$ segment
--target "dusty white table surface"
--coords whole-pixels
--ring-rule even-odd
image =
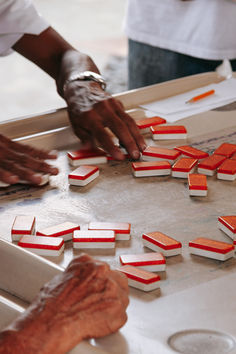
[[[19,184],[6,189],[0,189],[0,208],[1,238],[11,241],[10,231],[14,217],[19,214],[36,215],[36,228],[39,229],[66,221],[76,222],[85,228],[90,221],[126,221],[132,223],[131,241],[117,241],[115,251],[89,250],[87,252],[97,258],[108,262],[113,269],[119,266],[119,255],[131,253],[142,253],[151,251],[142,246],[141,237],[143,232],[160,231],[181,241],[183,245],[183,256],[167,257],[167,270],[161,273],[161,291],[146,293],[130,288],[130,305],[128,310],[129,320],[119,333],[93,343],[108,352],[113,353],[171,353],[172,349],[167,343],[169,336],[178,331],[191,328],[218,329],[236,338],[236,327],[233,321],[230,326],[228,319],[219,326],[214,325],[217,317],[216,308],[220,311],[221,305],[220,300],[212,293],[209,284],[215,284],[212,289],[226,289],[228,285],[235,294],[236,286],[232,281],[232,276],[235,280],[236,258],[223,262],[190,255],[188,249],[188,241],[201,236],[232,243],[230,239],[218,229],[217,218],[221,215],[236,215],[236,182],[220,181],[213,177],[208,177],[208,197],[189,197],[186,180],[168,177],[156,177],[134,178],[131,173],[131,161],[120,162],[112,161],[105,165],[100,165],[100,176],[86,187],[69,187],[66,176],[71,169],[67,160],[66,147],[59,154],[57,164],[61,171],[58,176],[52,177],[49,185],[39,188]],[[188,128],[188,141],[155,142],[146,134],[147,142],[151,145],[170,147],[188,144],[210,153],[223,142],[236,143],[236,113],[233,106],[232,110],[210,111],[179,121]],[[64,254],[57,258],[47,258],[64,268],[71,259],[81,252],[72,248],[72,242],[67,242]],[[178,88],[180,83],[188,88],[189,78],[174,81],[162,86],[161,93],[171,87]],[[214,317],[206,300],[197,293],[204,294],[212,299]],[[134,112],[133,117],[141,116],[142,112]],[[134,105],[127,108],[137,108],[137,101]],[[227,313],[231,314],[233,310],[230,306]],[[219,281],[225,281],[224,286],[220,285]],[[200,308],[195,304],[198,298]],[[200,77],[204,81],[207,75]],[[143,92],[137,91],[138,97]],[[232,292],[225,297],[233,296]],[[229,352],[221,349],[221,353]],[[130,96],[135,97],[135,92]]]

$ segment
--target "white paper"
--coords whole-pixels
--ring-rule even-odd
[[[170,97],[166,99],[160,100],[143,105],[141,107],[151,112],[147,113],[147,117],[148,116],[154,113],[164,118],[169,122],[173,122],[183,118],[207,111],[230,103],[236,100],[236,78],[231,78],[221,82],[217,84],[212,84],[193,90],[186,92],[182,94]],[[193,103],[186,103],[187,101],[196,96],[208,91],[214,89],[215,93],[212,95],[200,100]]]

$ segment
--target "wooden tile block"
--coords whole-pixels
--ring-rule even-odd
[[[65,222],[60,224],[59,224],[48,227],[42,230],[37,231],[36,234],[38,236],[57,237],[61,237],[65,240],[64,241],[72,240],[74,230],[80,230],[80,226],[78,224],[70,222]]]
[[[207,194],[208,187],[207,186],[207,179],[205,175],[201,174],[189,174],[188,177],[189,195],[192,196],[206,196]]]
[[[200,160],[209,156],[208,153],[205,152],[201,150],[195,148],[191,146],[186,145],[184,146],[179,146],[175,148],[177,151],[181,152],[181,154],[192,158]]]
[[[116,241],[119,240],[125,240],[125,241],[130,239],[131,225],[130,223],[124,222],[90,222],[88,226],[88,229],[91,230],[111,230],[115,232]]]
[[[163,125],[159,126],[155,126],[151,127],[152,138],[155,140],[160,140],[179,139],[186,139],[187,137],[187,131],[185,127],[181,125]]]
[[[99,149],[90,149],[85,150],[80,150],[68,152],[67,154],[69,161],[69,163],[73,166],[85,165],[98,164],[107,163],[107,159],[106,154],[103,150]]]
[[[25,235],[34,235],[35,231],[35,224],[36,220],[34,216],[26,215],[18,215],[20,216],[16,216],[13,223],[11,231],[11,235],[12,241],[19,241],[22,236]]]
[[[84,186],[88,184],[98,177],[99,175],[99,170],[97,166],[84,165],[82,166],[81,166],[76,169],[68,175],[69,184],[71,185],[80,186]]]
[[[217,170],[217,178],[223,180],[234,181],[236,178],[236,160],[230,159],[226,159],[220,166]]]
[[[136,123],[141,132],[142,133],[146,133],[150,132],[150,127],[166,123],[166,120],[164,118],[158,117],[149,117],[151,118],[140,119],[136,121]]]
[[[121,272],[127,276],[129,286],[145,291],[151,291],[159,288],[160,286],[160,277],[150,272],[145,271],[129,265],[128,265],[118,268],[117,270]]]
[[[162,253],[158,252],[150,252],[152,253],[135,254],[131,254],[121,255],[120,257],[120,261],[123,266],[125,265],[129,265],[152,272],[165,271],[166,267],[166,262],[165,258]]]
[[[236,144],[224,143],[222,144],[215,150],[214,154],[222,155],[226,157],[226,158],[230,158],[236,151]]]
[[[230,237],[234,240],[235,240],[236,236],[236,215],[231,215],[229,216],[220,216],[218,219],[219,228]]]
[[[115,246],[115,232],[111,230],[81,230],[79,231],[75,231],[73,235],[73,247],[76,248],[82,249],[95,248],[114,248]]]
[[[183,157],[176,161],[172,167],[172,177],[183,178],[187,178],[189,173],[193,173],[196,165],[197,165],[198,159],[188,158]]]
[[[45,256],[60,256],[64,249],[64,242],[63,238],[55,237],[57,238],[51,237],[47,237],[27,236],[23,236],[18,243],[18,247],[19,246],[25,249],[38,255]]]
[[[171,149],[154,146],[148,146],[142,153],[142,160],[147,161],[159,161],[166,160],[171,164],[173,164],[178,158],[181,154],[179,151]]]
[[[234,245],[223,242],[218,241],[206,238],[201,237],[189,242],[189,249],[191,254],[197,255],[210,258],[216,259],[222,261],[224,261],[234,256]]]
[[[132,170],[135,177],[139,177],[156,176],[161,176],[170,175],[171,173],[171,167],[170,162],[162,160],[164,161],[146,162],[136,162],[132,163]]]
[[[157,232],[146,233],[142,235],[142,237],[143,245],[157,252],[160,252],[166,257],[178,255],[182,253],[182,244],[178,241],[160,232],[156,231]]]
[[[223,162],[226,158],[227,157],[220,155],[214,154],[210,156],[209,156],[205,159],[202,160],[198,165],[198,173],[203,174],[210,176],[213,176],[216,170]]]

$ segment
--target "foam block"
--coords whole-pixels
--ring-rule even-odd
[[[4,182],[0,181],[0,188],[4,188],[9,186],[11,185]]]
[[[220,216],[218,219],[218,224],[220,229],[230,237],[234,240],[235,240],[236,236],[236,215],[232,215],[228,216]]]
[[[205,152],[195,148],[191,146],[186,145],[184,146],[179,146],[175,148],[177,151],[181,152],[182,155],[190,157],[196,159],[200,160],[205,158],[209,156],[209,154]]]
[[[56,237],[60,237],[64,239],[64,241],[72,240],[74,230],[80,230],[80,226],[77,224],[70,222],[65,222],[63,223],[46,228],[42,230],[37,231],[36,234],[38,236]]]
[[[190,174],[189,173],[188,178],[189,196],[206,196],[207,194],[208,187],[207,186],[207,179],[205,175],[201,174]]]
[[[222,155],[226,157],[226,158],[230,158],[236,151],[236,144],[224,143],[222,144],[215,150],[214,154]]]
[[[99,149],[88,149],[86,150],[80,150],[69,152],[67,154],[69,161],[69,163],[73,166],[85,165],[94,164],[98,164],[107,163],[107,158],[106,154],[103,150]]]
[[[134,176],[137,177],[157,176],[161,176],[170,175],[171,173],[171,166],[169,162],[167,161],[157,161],[155,162],[136,162],[132,163],[132,168]]]
[[[155,140],[160,140],[179,139],[186,139],[187,137],[187,131],[185,127],[181,125],[163,125],[159,126],[155,126],[151,127],[152,138]]]
[[[18,243],[18,247],[19,246],[25,249],[38,255],[45,256],[60,256],[64,249],[64,242],[63,238],[46,237],[28,236],[23,236]]]
[[[141,132],[142,133],[146,133],[150,132],[150,127],[166,123],[166,120],[160,117],[152,117],[148,118],[142,119],[136,121],[136,123]]]
[[[137,254],[133,254],[121,255],[120,257],[120,261],[122,265],[132,265],[132,266],[152,272],[165,271],[166,267],[166,262],[165,258],[162,253],[156,252],[150,252],[152,253]]]
[[[178,158],[181,154],[179,151],[171,149],[158,147],[156,146],[148,146],[142,153],[142,160],[147,161],[159,161],[166,160],[171,164],[173,164]]]
[[[213,176],[216,170],[223,162],[226,158],[225,156],[213,154],[214,155],[209,156],[205,159],[198,163],[198,173],[203,174],[210,176]]]
[[[230,244],[202,237],[189,242],[189,249],[191,254],[197,255],[210,258],[215,259],[222,261],[224,261],[234,256],[234,246]]]
[[[70,185],[80,186],[84,186],[88,184],[98,177],[99,175],[99,171],[98,167],[94,166],[85,165],[81,166],[76,169],[68,175],[68,180]]]
[[[189,173],[191,173],[194,171],[196,164],[197,166],[198,159],[188,158],[183,157],[176,161],[172,167],[172,177],[183,178],[187,178]]]
[[[145,291],[151,291],[159,288],[160,286],[160,276],[154,274],[150,272],[145,271],[129,265],[126,265],[116,269],[126,275],[128,279],[128,285],[137,289]]]
[[[114,248],[115,246],[115,232],[111,230],[81,230],[79,231],[75,231],[73,235],[73,247],[76,248],[84,249],[91,248]]]
[[[178,255],[182,253],[182,244],[178,241],[160,232],[156,231],[157,232],[146,233],[142,235],[142,237],[143,245],[157,252],[161,252],[166,257]]]
[[[234,181],[236,178],[236,160],[230,159],[226,159],[220,166],[217,170],[217,178],[223,180]]]
[[[16,216],[13,223],[11,231],[11,235],[12,241],[19,241],[22,236],[25,235],[33,235],[35,232],[35,222],[36,220],[34,216],[26,215],[18,215],[20,216]]]
[[[88,229],[91,230],[111,230],[115,232],[116,241],[117,240],[128,240],[130,239],[131,225],[130,223],[124,222],[90,222],[88,226]]]

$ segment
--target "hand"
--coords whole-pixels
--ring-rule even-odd
[[[86,254],[82,254],[71,262],[63,274],[56,277],[50,282],[44,286],[39,295],[37,302],[44,305],[44,311],[48,312],[54,323],[58,344],[58,338],[63,338],[63,343],[67,342],[68,348],[72,348],[80,339],[103,337],[116,331],[123,326],[127,319],[126,310],[128,303],[128,285],[127,278],[117,271],[112,271],[106,263],[95,260]]]
[[[36,184],[36,185],[41,183],[41,178],[40,174],[46,174],[55,175],[58,173],[58,169],[47,164],[44,160],[47,159],[56,159],[57,155],[53,152],[50,152],[36,149],[32,147],[15,142],[4,136],[0,134],[0,181],[4,182],[8,184],[14,184],[22,180],[32,184]]]
[[[59,354],[66,353],[83,339],[90,338],[96,338],[105,336],[118,330],[127,321],[126,310],[128,303],[128,289],[127,278],[119,272],[110,270],[109,266],[105,262],[96,261],[86,254],[82,254],[70,263],[65,272],[55,277],[43,287],[35,300],[25,312],[0,334],[0,354],[12,353],[16,351],[27,354],[36,353],[44,354],[55,353]]]
[[[98,83],[91,81],[78,81],[67,82],[68,77],[70,77],[71,73],[87,71],[100,72],[90,57],[74,50],[69,50],[63,55],[60,73],[57,83],[57,88],[59,93],[66,101],[68,108],[69,117],[75,134],[80,138],[82,142],[87,148],[95,146],[97,142],[110,154],[116,159],[121,160],[125,158],[119,149],[113,142],[111,136],[106,129],[107,126],[112,131],[134,159],[140,158],[140,152],[146,148],[146,145],[135,122],[124,110],[122,104],[107,93],[103,91]]]
[[[137,160],[140,156],[140,152],[146,147],[143,137],[141,136],[136,124],[132,118],[127,114],[125,112],[122,104],[103,91],[97,83],[89,82],[74,81],[67,85],[67,89],[65,93],[65,97],[68,105],[68,111],[70,119],[74,132],[81,140],[84,145],[90,144],[92,147],[96,145],[96,141],[111,155],[118,160],[122,160],[124,157],[118,147],[114,145],[110,134],[106,131],[105,127],[109,128],[119,140],[133,158]]]

